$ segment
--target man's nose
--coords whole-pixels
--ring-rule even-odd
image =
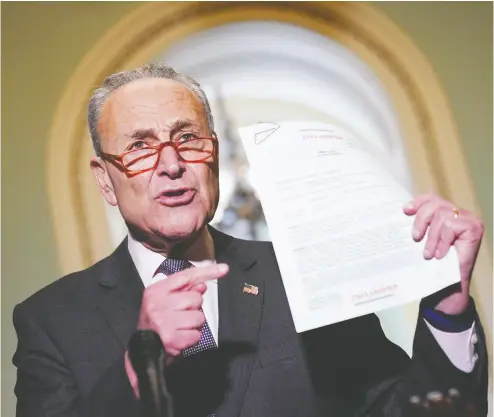
[[[172,178],[179,176],[183,169],[183,163],[180,159],[179,156],[172,146],[165,146],[162,150],[160,155],[157,170],[158,175],[166,175]]]

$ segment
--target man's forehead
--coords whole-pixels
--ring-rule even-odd
[[[118,131],[126,136],[131,135],[135,130],[152,129],[158,131],[174,129],[182,120],[187,120],[192,128],[193,124],[198,127],[204,124],[206,119],[203,106],[195,94],[179,82],[169,79],[147,78],[130,82],[111,93],[109,98],[105,104],[99,122],[99,128],[102,135]]]
[[[181,83],[174,80],[162,78],[142,78],[131,82],[120,87],[111,93],[108,100],[112,102],[144,104],[148,103],[150,105],[156,104],[157,105],[177,100],[190,100],[194,102],[198,100],[194,93]]]
[[[165,113],[172,117],[178,113],[183,115],[188,114],[190,118],[195,113],[198,117],[203,111],[203,107],[196,95],[185,86],[179,82],[170,79],[152,78],[146,78],[133,81],[123,86],[112,92],[103,107],[102,117],[107,116],[116,119],[127,118],[133,114],[142,117],[147,115],[152,116],[158,113]]]

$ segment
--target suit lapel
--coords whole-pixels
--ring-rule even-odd
[[[256,260],[252,255],[240,252],[235,239],[214,230],[210,229],[215,245],[215,255],[218,263],[227,263],[230,268],[229,275],[218,281],[219,317],[219,348],[227,351],[231,348],[236,354],[230,364],[229,374],[231,386],[222,405],[214,414],[218,417],[231,417],[239,415],[245,394],[248,387],[256,350],[263,303],[263,279],[257,270]],[[253,289],[258,288],[258,293],[254,294],[244,291],[245,285],[251,285]]]
[[[139,313],[142,297],[144,287],[128,251],[127,244],[127,239],[125,239],[110,257],[106,267],[100,277],[99,282],[101,288],[98,306],[120,342],[125,349],[130,338],[137,327]]]
[[[264,283],[254,256],[241,252],[235,239],[222,233],[210,228],[214,243],[217,263],[226,263],[231,267],[228,276],[218,281],[219,319],[219,349],[225,348],[228,352],[233,345],[236,354],[230,364],[228,373],[231,385],[221,406],[215,412],[216,417],[233,417],[239,415],[249,382],[254,361],[262,312]],[[126,238],[111,256],[105,266],[98,282],[101,290],[99,295],[98,306],[124,349],[127,347],[128,341],[137,327],[139,313],[144,287],[127,248]],[[258,295],[243,292],[246,284],[258,289]]]

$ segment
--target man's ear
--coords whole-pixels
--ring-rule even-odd
[[[216,139],[215,154],[213,155],[215,171],[218,176],[219,170],[219,145],[218,138],[216,132],[213,131],[212,133],[212,137],[213,137]]]
[[[117,205],[117,199],[113,187],[113,185],[109,176],[106,165],[100,157],[94,156],[96,157],[91,158],[90,165],[94,176],[99,187],[101,193],[105,199],[110,205],[115,206]]]

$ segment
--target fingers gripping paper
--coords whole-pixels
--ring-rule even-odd
[[[420,299],[460,280],[457,256],[453,248],[443,260],[425,260],[422,255],[426,238],[420,243],[413,241],[411,233],[414,218],[403,214],[403,205],[413,197],[396,182],[387,169],[378,151],[362,141],[337,127],[315,122],[281,122],[256,124],[239,130],[249,163],[252,181],[261,201],[297,331],[301,332]]]

